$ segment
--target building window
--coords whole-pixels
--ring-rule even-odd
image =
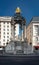
[[[0,26],[1,28],[1,23]]]
[[[1,39],[1,34],[0,37]]]
[[[4,31],[6,30],[4,29],[3,29]]]
[[[5,36],[4,37],[5,39]]]
[[[5,32],[4,33],[5,35]]]
[[[9,31],[9,29],[6,30]]]
[[[36,41],[38,41],[38,37],[36,37]]]
[[[1,40],[0,42],[1,44]]]
[[[10,32],[6,33],[9,34],[9,33]]]
[[[5,25],[5,22],[4,23]]]
[[[38,36],[39,34],[39,25],[38,27]]]
[[[9,24],[9,22],[6,23]]]
[[[0,29],[1,31],[1,27]]]
[[[9,38],[9,36],[6,37]]]
[[[5,45],[5,43],[2,44]]]
[[[9,42],[8,38],[7,41],[8,42]]]
[[[0,33],[1,35],[1,31]]]
[[[5,29],[5,24],[4,27]]]
[[[38,25],[35,25],[35,34],[38,35]]]
[[[1,46],[1,42],[0,40],[0,44]]]
[[[9,28],[9,25],[6,27]]]
[[[5,41],[5,40],[6,39],[2,40]]]

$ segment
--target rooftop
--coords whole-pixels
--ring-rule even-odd
[[[39,17],[34,17],[30,20],[33,22],[39,22]]]
[[[0,16],[0,21],[11,21],[11,17],[9,16]]]
[[[31,23],[39,23],[39,16],[36,16],[32,18],[27,26],[27,28],[30,24]]]

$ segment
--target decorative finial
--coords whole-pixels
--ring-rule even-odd
[[[21,11],[19,7],[17,7],[15,13],[20,13]]]

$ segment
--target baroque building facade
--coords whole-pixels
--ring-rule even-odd
[[[28,44],[33,44],[31,45],[35,48],[33,49],[38,49],[39,47],[39,17],[33,17],[30,22],[30,23],[27,27],[27,36]]]
[[[11,17],[9,16],[3,16],[5,17],[0,17],[0,47],[2,47],[6,46],[6,43],[10,41],[11,33]]]

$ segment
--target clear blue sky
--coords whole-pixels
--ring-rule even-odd
[[[28,24],[33,16],[39,16],[39,0],[0,0],[0,16],[14,16],[14,14],[16,7],[20,7],[22,12],[22,15],[26,18],[27,22],[27,24]]]

